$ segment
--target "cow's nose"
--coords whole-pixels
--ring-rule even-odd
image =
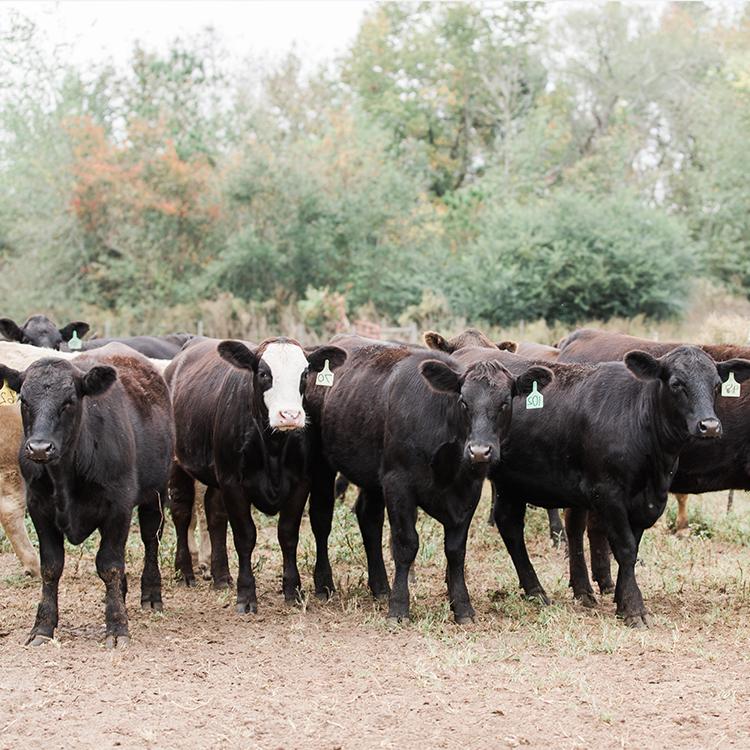
[[[490,461],[492,454],[492,447],[488,445],[471,444],[468,450],[470,459],[472,463],[484,463]]]
[[[301,410],[284,410],[280,412],[280,416],[283,421],[291,423],[296,423],[299,419],[301,415]]]
[[[45,462],[49,460],[54,450],[53,444],[48,441],[40,441],[28,440],[25,446],[25,451],[28,458],[38,462]]]
[[[699,432],[702,437],[719,437],[722,432],[722,427],[720,421],[716,418],[708,418],[710,419],[701,420],[698,425]]]

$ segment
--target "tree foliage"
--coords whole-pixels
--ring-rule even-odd
[[[316,331],[329,331],[362,308],[393,320],[423,321],[453,313],[471,321],[504,324],[539,318],[571,324],[583,319],[642,314],[657,318],[679,314],[691,276],[706,275],[750,296],[750,157],[744,139],[750,128],[750,15],[744,5],[729,13],[698,3],[651,8],[613,3],[552,14],[543,3],[398,3],[378,3],[366,17],[348,54],[319,71],[311,71],[292,53],[275,65],[233,65],[213,32],[178,40],[162,53],[137,45],[126,70],[104,62],[84,70],[68,63],[62,50],[51,52],[36,28],[12,10],[0,15],[0,287],[5,315],[20,317],[38,310],[73,316],[92,307],[144,330],[157,324],[166,309],[210,316],[243,308],[281,324],[280,305],[293,307]]]

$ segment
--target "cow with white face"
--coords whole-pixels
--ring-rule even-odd
[[[278,535],[284,559],[283,590],[288,602],[299,597],[300,578],[295,558],[301,518],[318,462],[319,441],[318,432],[306,423],[305,394],[307,388],[325,388],[315,384],[315,376],[327,366],[332,372],[347,359],[345,351],[333,345],[304,350],[298,342],[287,338],[271,338],[257,346],[237,341],[197,340],[185,347],[164,372],[172,394],[176,428],[176,460],[170,486],[171,508],[177,532],[176,568],[188,586],[195,582],[187,538],[194,497],[194,479],[206,484],[205,508],[212,548],[211,571],[215,588],[227,587],[231,581],[226,550],[227,519],[231,525],[239,561],[237,584],[237,610],[243,614],[257,611],[255,584],[250,561],[257,534],[250,511],[252,504],[268,515],[279,513]],[[329,530],[311,507],[311,522],[320,553],[315,573],[315,591],[321,595],[333,589],[332,576],[327,556],[327,535]]]

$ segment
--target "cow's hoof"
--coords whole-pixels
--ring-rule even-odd
[[[575,595],[575,600],[584,607],[589,608],[593,608],[597,607],[598,602],[595,596],[592,592],[583,592],[583,593]]]
[[[676,529],[675,533],[675,537],[679,539],[686,539],[690,537],[690,527],[680,528]]]
[[[155,611],[159,612],[163,611],[163,602],[159,601],[141,600],[141,608],[145,611]]]
[[[605,596],[609,596],[614,595],[615,591],[615,587],[614,583],[610,582],[611,583],[599,584],[599,586],[601,595]]]
[[[533,591],[526,594],[525,598],[530,601],[534,601],[541,605],[546,606],[551,604],[550,600],[547,595],[543,590],[536,590],[538,591]]]
[[[333,597],[335,590],[323,589],[321,590],[316,590],[315,595],[316,599],[322,602],[326,602],[330,601]]]
[[[379,591],[373,591],[373,596],[376,601],[381,602],[388,602],[390,598],[390,591],[386,589]]]
[[[455,616],[455,622],[457,625],[464,626],[472,625],[474,622],[474,617],[470,615],[464,615],[462,616]]]
[[[390,627],[396,627],[400,625],[408,625],[411,621],[409,615],[405,616],[389,616],[386,620],[386,624]]]
[[[212,589],[218,591],[225,590],[229,588],[231,584],[230,580],[224,579],[213,580]],[[210,573],[207,580],[212,579]]]
[[[52,637],[39,634],[32,634],[27,641],[25,645],[34,647],[41,646],[48,643],[52,640]]]
[[[197,580],[193,577],[188,578],[188,577],[181,576],[178,580],[178,584],[185,586],[187,588],[192,588],[197,586]]]
[[[236,612],[241,615],[252,614],[257,614],[258,607],[256,602],[249,602],[247,603],[236,603]]]
[[[110,649],[116,649],[120,650],[129,648],[130,643],[130,639],[128,635],[118,635],[110,634],[106,636],[104,643],[105,648]]]
[[[652,626],[654,623],[652,616],[647,613],[636,615],[629,615],[624,617],[624,623],[629,627],[636,629],[646,629]]]

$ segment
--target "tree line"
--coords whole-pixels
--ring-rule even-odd
[[[120,321],[130,332],[157,332],[219,309],[228,317],[256,316],[280,326],[290,315],[315,331],[357,317],[416,323],[436,311],[484,325],[509,325],[525,319],[572,324],[587,319],[644,315],[658,320],[679,314],[695,277],[707,277],[745,294],[750,287],[750,150],[750,13],[746,7],[677,2],[655,8],[614,4],[559,12],[541,3],[382,3],[369,11],[346,55],[314,71],[293,53],[275,65],[239,66],[222,53],[221,39],[210,31],[192,39],[176,39],[164,54],[136,45],[126,70],[105,62],[83,70],[50,52],[33,23],[8,10],[0,27],[0,286],[5,316],[21,317],[33,311]]]

